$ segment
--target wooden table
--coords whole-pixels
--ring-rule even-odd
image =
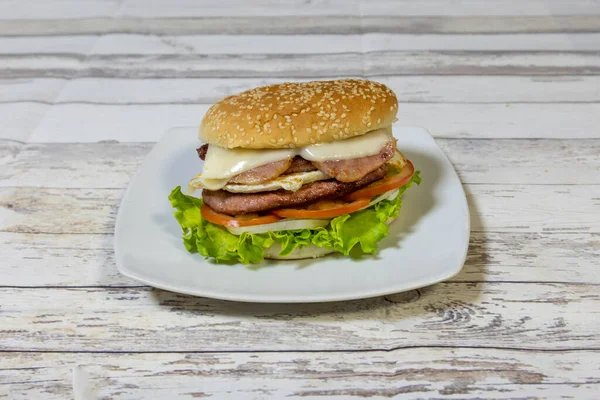
[[[0,2],[0,399],[71,399],[73,369],[78,393],[86,383],[104,399],[173,399],[177,398],[254,399],[332,396],[336,398],[600,398],[600,2],[596,0],[562,1],[459,0],[395,1],[250,2],[177,0],[163,4],[138,0]],[[197,124],[210,104],[223,96],[259,85],[293,79],[320,79],[341,76],[364,76],[386,83],[397,93],[400,103],[399,124],[425,126],[455,165],[467,192],[472,221],[469,256],[461,273],[447,282],[401,294],[358,301],[310,305],[242,304],[180,295],[141,285],[118,274],[113,255],[113,230],[118,204],[131,176],[155,142],[169,127]]]

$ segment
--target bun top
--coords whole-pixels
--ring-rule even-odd
[[[313,144],[330,142],[362,135],[370,131],[391,125],[395,121],[398,108],[396,96],[388,87],[380,83],[367,80],[344,80],[316,81],[301,83],[285,83],[261,87],[224,98],[212,106],[205,115],[202,121],[199,134],[200,139],[210,144],[228,148],[268,149],[301,147]]]

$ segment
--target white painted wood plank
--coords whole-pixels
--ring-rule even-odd
[[[600,76],[534,77],[514,76],[393,76],[391,77],[378,77],[373,79],[388,85],[396,94],[399,102],[404,103],[495,103],[532,102],[539,103],[562,102],[600,102]],[[260,86],[283,82],[287,79],[263,79],[257,78],[233,79],[134,79],[82,78],[69,81],[56,99],[56,103],[148,104],[169,103],[211,104],[224,97]],[[39,90],[39,83],[53,80],[10,80],[0,81],[0,90],[5,87],[10,90],[12,82],[20,82],[24,88],[10,95],[8,99],[29,100],[41,99],[29,93]],[[307,81],[311,79],[291,79],[291,81]]]
[[[21,102],[36,102],[53,103],[59,93],[65,86],[66,79],[0,79],[0,92],[2,96],[0,99],[0,103]]]
[[[119,11],[118,15],[142,17],[146,18],[188,16],[274,16],[297,15],[385,15],[420,16],[442,15],[446,16],[485,15],[575,15],[593,13],[600,14],[600,4],[595,0],[579,0],[566,3],[560,0],[532,0],[524,1],[488,0],[484,1],[472,0],[453,1],[451,6],[443,0],[413,2],[409,0],[381,1],[356,1],[334,0],[313,2],[293,1],[289,2],[267,1],[254,1],[250,2],[231,0],[218,2],[210,1],[178,0],[174,2],[165,3],[160,1],[128,0]]]
[[[44,104],[23,102],[25,103],[10,103],[0,104],[0,139],[5,139],[21,141],[27,141],[31,134],[35,129],[46,114],[50,110],[50,106]]]
[[[93,54],[187,54],[191,53],[202,54],[292,54],[319,54],[351,52],[361,52],[363,39],[361,35],[302,35],[298,36],[286,35],[204,35],[184,36],[116,35],[102,35],[94,47]]]
[[[399,123],[406,125],[421,126],[426,128],[435,137],[492,138],[563,138],[567,139],[582,138],[600,138],[600,104],[596,103],[584,104],[424,104],[406,103],[400,105]]]
[[[453,163],[463,183],[490,184],[600,184],[600,140],[529,140],[447,139],[439,138],[437,142]],[[130,143],[58,144],[54,143],[21,145],[18,152],[12,142],[0,142],[0,187],[20,186],[54,188],[125,188],[144,158],[153,147],[154,143]],[[190,154],[195,154],[195,148],[189,147]]]
[[[490,138],[600,138],[600,103],[575,104],[432,104],[404,103],[400,105],[398,125],[407,126],[423,126],[435,137]],[[200,104],[146,105],[102,105],[64,104],[50,107],[41,122],[33,124],[28,120],[19,122],[27,126],[31,142],[95,142],[103,140],[116,140],[126,142],[156,142],[171,128],[183,126],[197,126],[209,106]],[[13,109],[31,113],[32,107],[26,104],[0,104],[0,115],[5,109],[8,120],[15,118]]]
[[[572,185],[472,185],[464,185],[471,212],[471,231],[518,232],[522,233],[533,232],[585,232],[600,233],[600,185],[577,186]],[[123,189],[58,189],[19,187],[0,188],[0,209],[3,215],[0,225],[0,232],[31,233],[78,233],[89,234],[98,233],[109,234],[113,232],[117,207],[123,193]],[[428,201],[429,194],[415,188],[411,193],[407,193],[406,201],[412,201],[411,196],[418,196],[418,201]],[[169,218],[170,210],[163,210],[165,218]],[[422,171],[422,177],[427,180],[427,171]]]
[[[496,233],[473,232],[466,262],[461,272],[450,280],[462,282],[555,282],[600,284],[600,277],[597,272],[600,267],[600,235],[583,233]],[[120,275],[115,266],[112,234],[91,235],[65,234],[34,234],[1,232],[0,237],[0,252],[3,261],[0,265],[0,286],[17,286],[28,287],[51,286],[140,286],[139,282]]]
[[[12,142],[0,142],[0,186],[16,186],[88,188],[114,188],[121,189],[125,188],[144,158],[149,153],[154,143],[132,143],[124,144],[111,142],[107,143],[81,144],[28,144],[18,145]],[[196,150],[190,148],[191,153]]]
[[[477,347],[545,349],[550,350],[596,348],[600,345],[600,296],[598,286],[558,284],[472,283],[450,283],[439,284],[405,294],[348,302],[286,305],[282,304],[259,304],[227,302],[187,296],[150,288],[42,289],[3,288],[0,292],[3,319],[0,348],[15,351],[210,351],[355,350],[404,348],[418,346]]]
[[[494,140],[482,139],[468,140],[438,139],[438,143],[453,164],[463,183],[498,184],[600,184],[600,140]]]
[[[573,233],[563,234],[558,232],[522,234],[482,232],[471,232],[470,244],[466,262],[461,272],[450,280],[457,281],[495,281],[518,282],[522,281],[543,282],[563,282],[600,283],[597,271],[600,266],[600,234],[577,234]]]
[[[512,186],[484,185],[463,185],[469,202],[472,230],[482,231],[529,232],[575,232],[600,232],[600,185],[580,186],[531,186],[516,185]]]
[[[595,51],[600,49],[600,34],[596,33],[517,34],[479,35],[434,35],[424,34],[418,35],[378,33],[367,33],[363,34],[339,35],[324,34],[318,35],[202,35],[164,36],[129,34],[111,34],[99,36],[44,36],[22,37],[0,37],[0,53],[26,54],[31,53],[87,53],[93,48],[94,54],[184,54],[188,53],[217,54],[333,53],[369,51],[402,50],[408,51],[423,50],[441,50],[534,51]]]
[[[18,0],[3,0],[0,4],[0,19],[34,19],[39,18],[43,19],[64,18],[84,18],[104,16],[112,16],[118,10],[121,0],[87,0],[83,2],[79,0],[32,0],[25,2]]]
[[[588,12],[578,15],[554,15],[532,16],[525,15],[505,16],[411,16],[403,15],[361,16],[332,15],[327,16],[317,15],[313,16],[293,15],[280,18],[265,16],[178,17],[156,18],[123,17],[119,18],[105,17],[95,17],[83,19],[65,18],[57,19],[0,19],[0,35],[9,37],[38,36],[125,34],[181,35],[204,34],[236,35],[247,34],[359,34],[367,32],[394,33],[429,34],[441,33],[448,34],[550,33],[598,33],[600,26],[597,15]]]
[[[600,75],[600,52],[481,52],[387,51],[368,53],[309,54],[236,54],[210,55],[198,54],[144,55],[91,55],[86,57],[79,54],[49,54],[31,55],[10,54],[0,57],[0,78],[70,78],[77,77],[118,78],[252,78],[294,77],[301,78],[323,78],[344,75],[377,76],[428,75],[533,75],[543,76],[566,75]]]
[[[504,51],[587,51],[597,50],[599,37],[598,33],[580,34],[563,33],[549,34],[534,34],[460,35],[447,34],[429,35],[419,35],[375,33],[368,33],[363,35],[363,50],[370,51],[401,50],[411,51],[418,50],[435,50],[446,51],[463,50]]]
[[[114,225],[118,204],[123,194],[123,190],[103,189],[69,189],[65,190],[51,189],[4,188],[0,190],[0,209],[2,213],[0,221],[0,231],[28,233],[113,233]],[[38,192],[37,196],[34,192]]]
[[[377,0],[373,2],[366,0],[360,1],[362,15],[437,15],[457,16],[470,15],[476,16],[481,15],[575,15],[596,14],[600,13],[600,3],[596,0],[578,0],[566,2],[559,0],[529,0],[525,1],[513,0],[462,0],[454,1],[450,4],[444,0],[431,0],[415,2],[408,0]]]
[[[155,105],[145,106],[141,105],[129,106],[118,105],[114,106],[103,105],[65,104],[52,106],[46,114],[42,122],[35,128],[30,137],[30,142],[95,142],[105,140],[115,140],[129,142],[158,141],[169,129],[180,126],[197,126],[210,105]]]
[[[0,254],[2,254],[2,263],[0,263],[0,286],[139,286],[140,283],[125,277],[117,271],[114,260],[113,235],[76,235],[20,234],[0,233]]]
[[[578,351],[554,353],[483,349],[440,349],[427,348],[398,350],[391,352],[345,353],[282,353],[178,354],[89,354],[7,353],[0,361],[0,393],[10,394],[12,399],[29,399],[33,398],[62,399],[71,397],[70,377],[74,368],[90,379],[91,388],[99,398],[138,399],[187,399],[191,397],[211,397],[223,399],[306,398],[333,396],[337,398],[379,398],[438,397],[459,396],[464,399],[491,397],[505,399],[525,396],[547,398],[562,396],[584,398],[598,388],[599,374],[597,363],[598,351]]]
[[[600,51],[600,33],[582,34],[542,34],[534,35],[522,34],[478,35],[417,35],[366,33],[351,35],[209,35],[175,36],[125,35],[112,34],[100,36],[93,50],[93,54],[183,54],[190,53],[213,54],[307,54],[384,51],[389,50],[417,51],[422,50],[444,51],[463,50],[496,51]],[[40,39],[4,38],[0,43],[0,50],[3,42],[36,40]],[[42,39],[47,42],[54,42],[53,37]],[[52,52],[46,49],[42,52]]]
[[[15,54],[46,53],[86,53],[92,49],[94,44],[99,38],[95,36],[60,36],[50,37],[39,36],[35,37],[0,37],[0,53]]]
[[[497,0],[486,1],[468,0],[453,1],[451,8],[442,0],[419,2],[415,3],[408,0],[394,1],[346,1],[342,0],[311,2],[295,1],[282,2],[276,1],[255,1],[249,2],[237,0],[221,1],[217,3],[210,1],[180,0],[167,2],[157,1],[130,0],[123,2],[115,0],[104,0],[86,1],[84,6],[80,1],[72,0],[49,1],[45,0],[30,1],[26,4],[17,0],[3,1],[0,8],[0,19],[25,19],[42,18],[46,19],[67,18],[83,18],[109,16],[124,16],[148,18],[173,17],[255,16],[275,16],[297,15],[301,16],[322,15],[390,15],[423,16],[439,15],[443,16],[516,15],[578,15],[594,13],[598,14],[600,6],[596,0],[582,0],[565,2],[560,0],[507,1]]]

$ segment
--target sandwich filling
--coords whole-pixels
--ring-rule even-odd
[[[391,129],[380,129],[362,136],[332,143],[313,145],[298,149],[266,150],[232,150],[206,144],[197,149],[199,157],[205,161],[203,173],[193,178],[188,187],[188,192],[203,188],[203,201],[215,211],[232,216],[266,211],[284,207],[303,205],[326,199],[333,199],[344,196],[385,177],[389,168],[387,164],[393,157],[395,168],[402,169],[407,161],[396,149],[396,141],[390,133]]]

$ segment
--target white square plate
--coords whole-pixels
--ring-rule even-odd
[[[448,279],[459,272],[465,260],[470,232],[468,205],[460,182],[451,164],[426,130],[414,127],[393,127],[399,148],[421,173],[422,183],[406,191],[400,216],[390,227],[390,235],[379,243],[380,253],[357,260],[336,255],[313,260],[283,261],[268,261],[258,268],[252,268],[242,265],[222,265],[208,261],[198,254],[191,254],[186,251],[181,240],[181,228],[173,217],[168,195],[173,188],[179,185],[186,187],[188,180],[202,170],[202,162],[194,150],[200,143],[196,137],[197,128],[178,128],[170,130],[152,150],[130,183],[122,201],[117,218],[115,232],[116,265],[122,274],[152,286],[176,292],[221,299],[252,302],[317,302],[355,299],[394,293],[421,287]]]

